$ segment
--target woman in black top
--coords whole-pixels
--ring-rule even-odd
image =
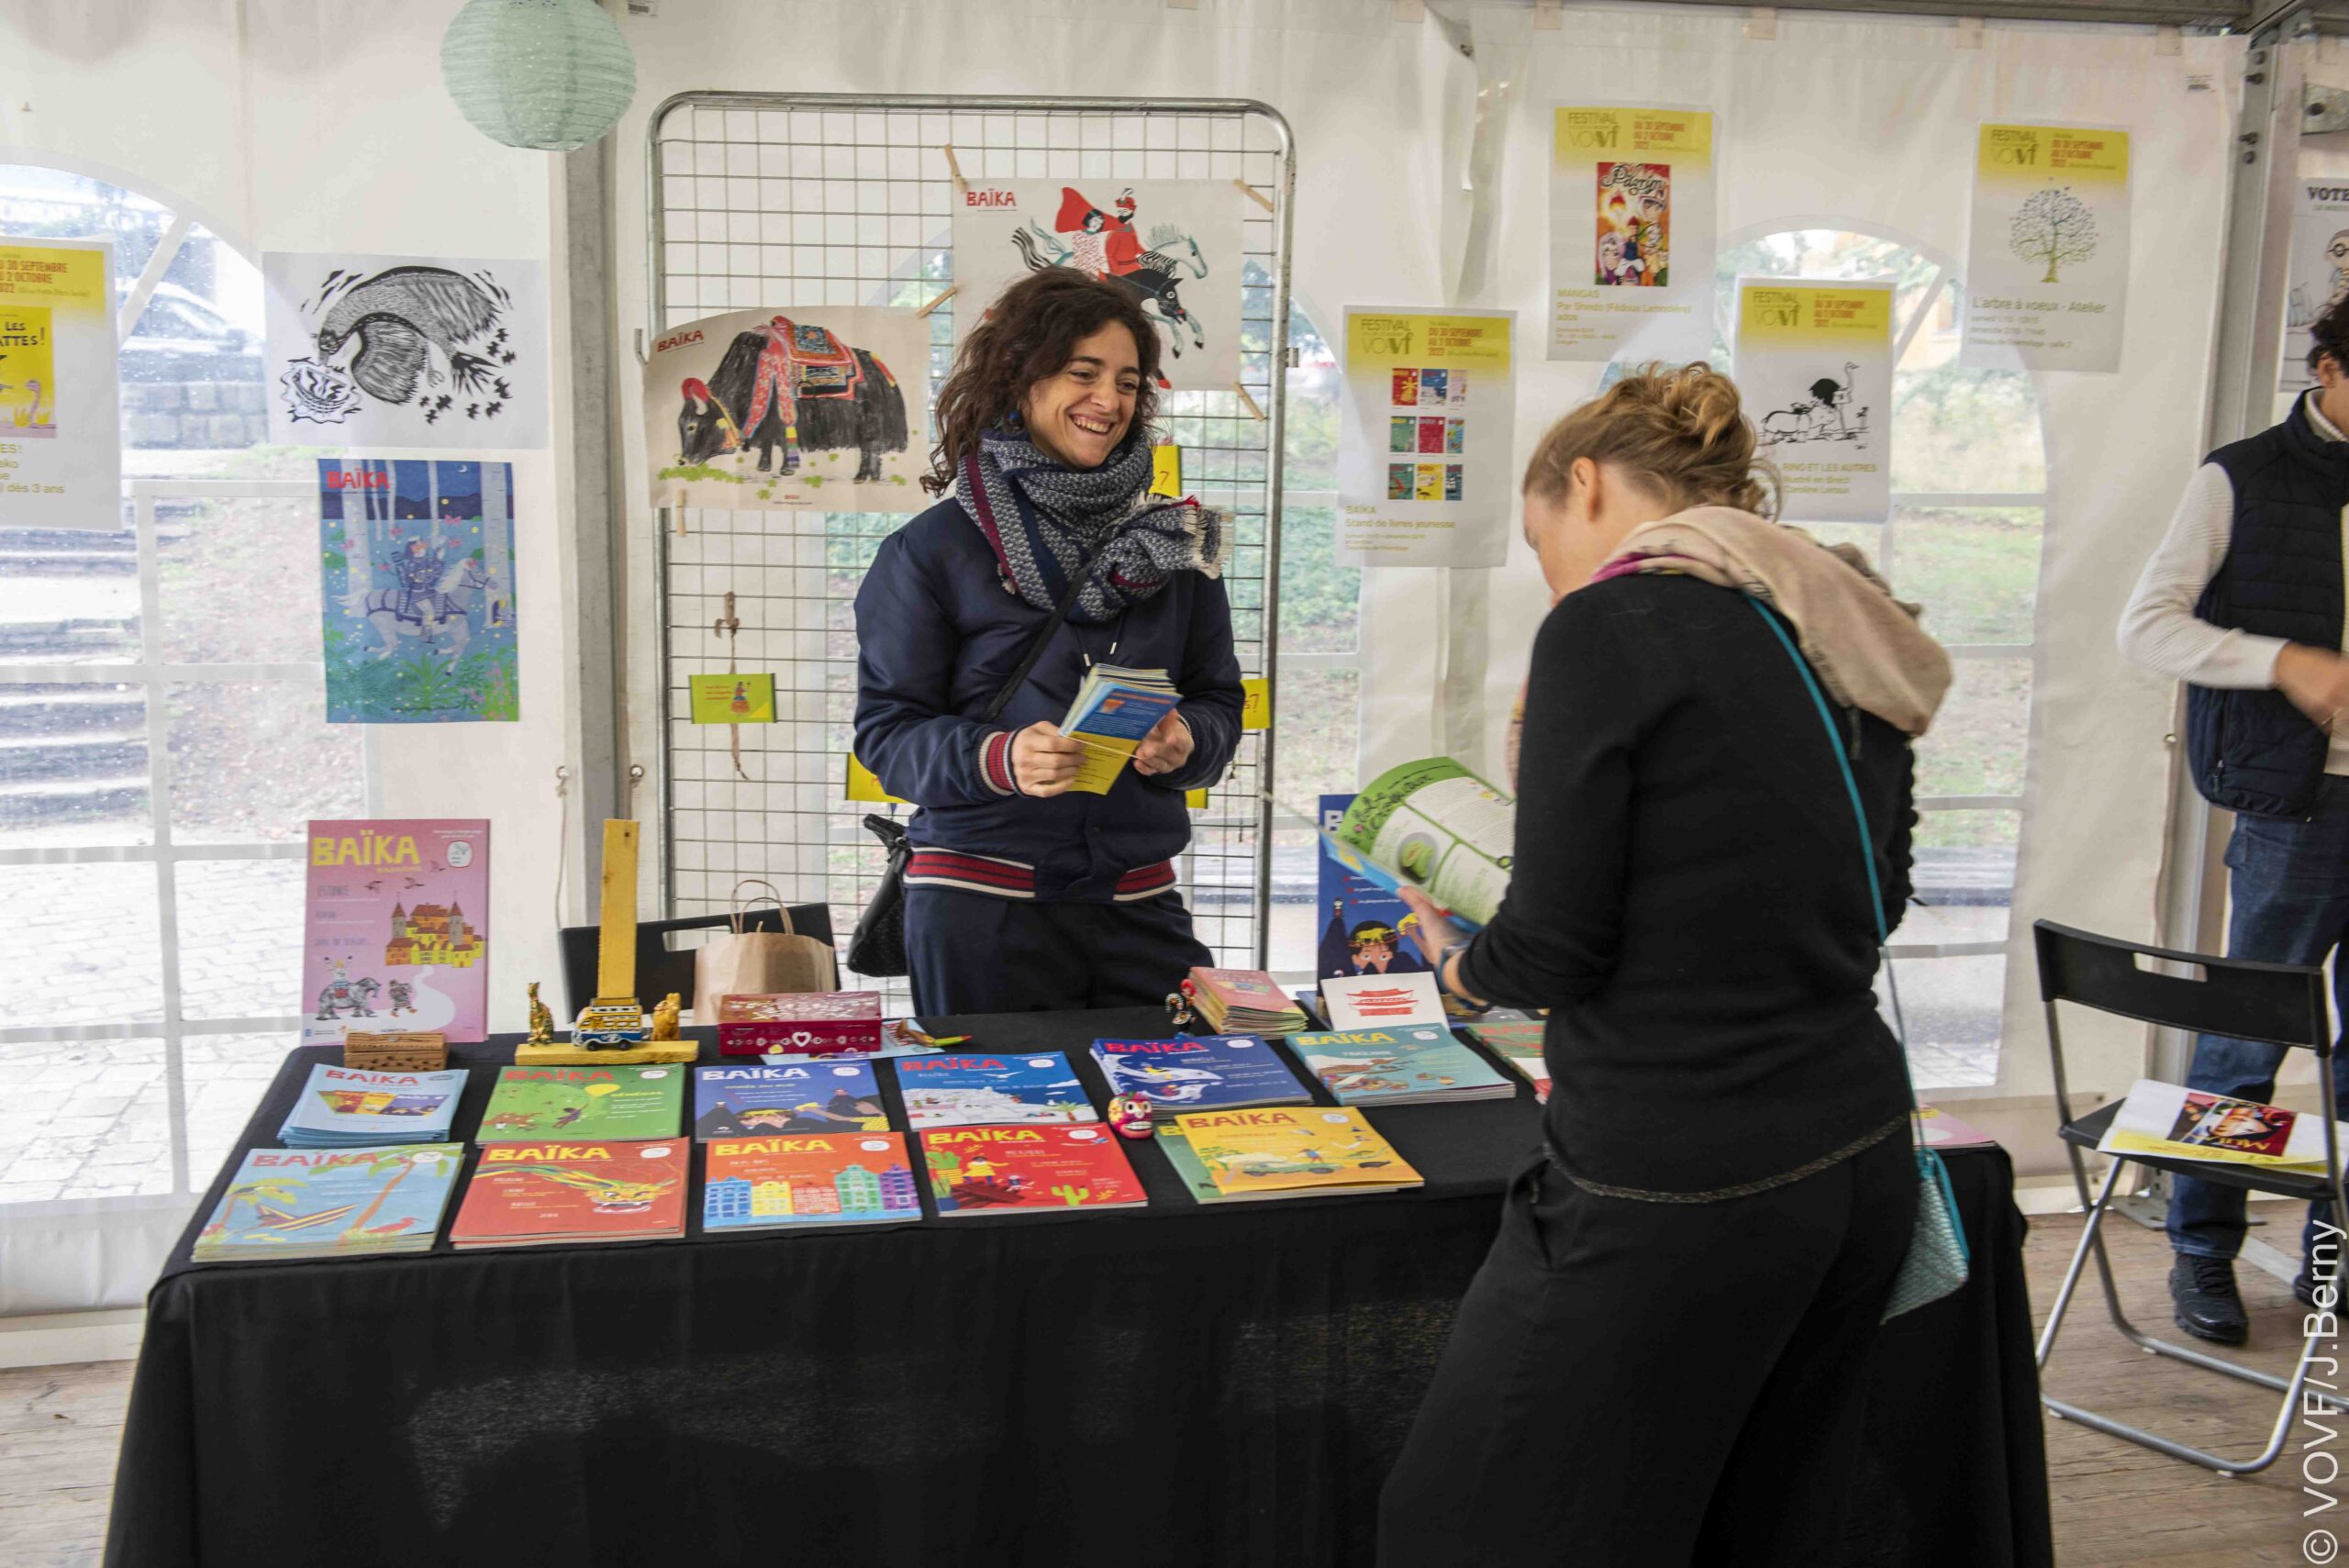
[[[1836,1532],[1857,1446],[1865,1362],[1910,1232],[1915,1188],[1899,1046],[1876,1012],[1877,929],[1867,860],[1835,748],[1843,749],[1865,809],[1887,920],[1909,895],[1911,747],[1948,684],[1947,658],[1861,564],[1763,519],[1753,431],[1727,379],[1693,366],[1631,376],[1550,430],[1525,476],[1525,532],[1558,599],[1537,637],[1525,695],[1512,884],[1497,917],[1469,942],[1425,896],[1407,893],[1446,987],[1473,1000],[1550,1009],[1545,1147],[1512,1181],[1500,1237],[1464,1303],[1450,1347],[1382,1501],[1380,1562],[1393,1568],[1459,1563],[1672,1568],[1676,1564],[1809,1563]],[[1818,673],[1834,710],[1832,739],[1772,617]]]

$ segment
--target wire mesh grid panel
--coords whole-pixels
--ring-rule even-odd
[[[1294,164],[1286,125],[1258,105],[695,94],[674,99],[654,114],[650,133],[652,333],[723,310],[829,306],[930,306],[930,399],[950,367],[957,317],[988,303],[955,294],[951,223],[962,183],[989,179],[1203,180],[1232,183],[1242,217],[1241,376],[1231,391],[1174,392],[1161,397],[1162,435],[1181,448],[1185,489],[1230,516],[1234,543],[1225,572],[1239,660],[1247,675],[1274,674],[1280,433],[1289,304],[1286,216]],[[828,903],[841,942],[886,867],[863,815],[911,810],[847,798],[856,679],[852,596],[880,541],[907,519],[894,514],[680,508],[660,512],[663,891],[672,915],[723,911],[743,880],[768,882],[786,903]],[[1201,938],[1224,963],[1256,966],[1264,957],[1271,732],[1251,731],[1206,806],[1193,811],[1193,843],[1177,865]],[[688,678],[731,670],[774,673],[777,709],[772,725],[694,725]],[[719,634],[729,592],[740,631]]]

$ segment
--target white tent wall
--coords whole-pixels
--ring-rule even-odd
[[[551,158],[495,145],[464,121],[441,88],[438,42],[460,0],[386,6],[352,0],[150,0],[83,6],[18,0],[0,12],[7,69],[0,83],[0,142],[10,159],[50,162],[113,181],[185,208],[251,258],[263,250],[333,249],[550,260]],[[551,909],[559,839],[551,787],[573,726],[564,675],[574,613],[564,601],[554,458],[568,440],[558,382],[554,450],[498,454],[515,463],[522,717],[518,724],[384,727],[375,736],[373,800],[382,816],[489,817],[494,840],[492,1028],[523,1028],[522,983],[559,974]],[[184,1199],[135,1206],[95,1202],[0,1212],[0,1317],[138,1304],[185,1218]],[[255,1012],[291,1010],[291,996],[256,1000]],[[560,300],[553,341],[566,340]]]

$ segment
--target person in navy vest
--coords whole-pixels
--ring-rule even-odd
[[[1243,694],[1221,570],[1230,533],[1218,512],[1149,494],[1161,343],[1130,292],[1065,269],[1046,269],[1014,284],[967,334],[937,403],[937,445],[925,487],[944,498],[881,543],[854,603],[860,647],[855,751],[889,793],[918,804],[905,882],[907,949],[916,1012],[930,1015],[1155,1004],[1211,954],[1196,938],[1172,862],[1191,838],[1186,792],[1220,778],[1239,741]],[[1105,795],[1072,791],[1083,747],[1056,728],[1093,663],[1164,670],[1183,699],[1148,735]],[[1064,620],[993,724],[979,719],[1074,584],[1082,583]]]
[[[2298,401],[2283,424],[2215,451],[2194,474],[2163,540],[2149,562],[2120,625],[2120,649],[2132,662],[2188,683],[2188,755],[2196,784],[2210,802],[2237,814],[2226,859],[2232,873],[2229,957],[2321,965],[2349,931],[2349,660],[2344,660],[2344,513],[2349,493],[2349,304],[2336,304],[2314,323],[2309,363],[2319,384]],[[2222,1344],[2245,1343],[2249,1325],[2232,1270],[2246,1230],[2243,1190],[2175,1176],[2166,1228],[2176,1256],[2169,1277],[2176,1323],[2189,1334]],[[2270,1100],[2286,1048],[2207,1034],[2199,1038],[2187,1084],[2197,1090],[2257,1101]],[[2312,1207],[2302,1251],[2330,1232],[2328,1205]],[[2312,1307],[2318,1283],[2304,1261],[2294,1294]],[[2349,970],[2336,971],[2336,995],[2349,1015]]]

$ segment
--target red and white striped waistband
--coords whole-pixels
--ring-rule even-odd
[[[1035,899],[1035,868],[1027,862],[933,848],[915,848],[908,860],[905,874],[905,884],[943,887],[1016,899]],[[1156,896],[1174,887],[1177,878],[1172,862],[1163,861],[1122,873],[1113,894],[1115,902],[1137,901]]]

